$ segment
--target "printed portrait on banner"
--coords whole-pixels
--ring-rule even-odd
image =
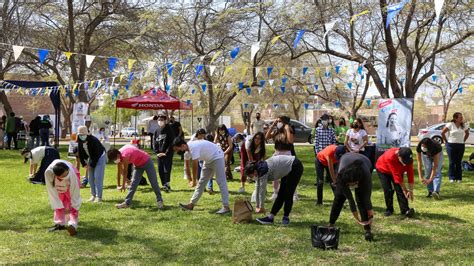
[[[410,136],[412,121],[413,99],[380,99],[378,106],[379,110],[377,134],[377,150],[382,151],[394,147],[410,147]]]

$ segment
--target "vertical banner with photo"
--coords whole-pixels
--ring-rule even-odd
[[[84,102],[78,102],[74,104],[73,109],[73,113],[71,119],[71,134],[68,152],[68,156],[73,156],[73,149],[77,146],[76,139],[77,130],[79,126],[81,126],[85,125],[89,106],[89,104]]]
[[[401,99],[380,99],[378,106],[379,110],[377,134],[377,151],[382,151],[394,147],[410,147],[410,136],[412,121],[412,112],[414,103],[414,99],[399,98]]]

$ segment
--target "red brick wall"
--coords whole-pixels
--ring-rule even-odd
[[[38,114],[54,114],[54,108],[49,97],[50,96],[36,96],[22,95],[14,93],[11,93],[7,95],[10,104],[17,117],[23,116],[24,120],[28,123]]]

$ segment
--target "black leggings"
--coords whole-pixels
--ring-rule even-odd
[[[289,216],[292,209],[293,201],[293,196],[304,170],[302,163],[295,157],[290,173],[286,176],[282,178],[280,182],[280,186],[277,197],[273,205],[270,214],[276,215],[284,204],[284,216]]]
[[[396,192],[400,210],[401,214],[405,214],[409,209],[408,199],[406,198],[402,188],[399,184],[395,183],[392,175],[388,174],[380,173],[382,172],[377,171],[381,182],[382,187],[384,190],[384,195],[386,206],[386,211],[394,212],[393,201],[393,196],[394,192]]]

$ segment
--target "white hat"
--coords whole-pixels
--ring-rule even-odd
[[[78,133],[78,135],[88,135],[88,130],[86,126],[79,126],[77,131]]]

